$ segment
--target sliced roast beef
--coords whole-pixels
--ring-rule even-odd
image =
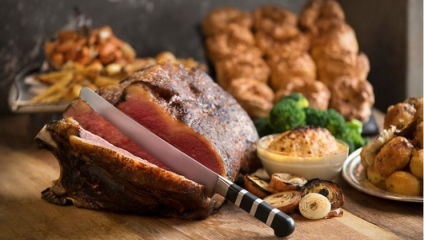
[[[56,204],[63,205],[71,203],[79,207],[102,210],[100,209],[122,212],[128,212],[142,214],[159,214],[165,216],[181,217],[187,219],[201,219],[206,217],[211,213],[213,205],[211,199],[207,197],[203,186],[174,173],[163,169],[111,144],[105,140],[85,130],[74,120],[70,118],[46,125],[38,135],[36,139],[40,147],[48,149],[55,155],[59,162],[61,170],[59,179],[53,182],[53,186],[42,192],[43,199]]]
[[[99,94],[122,111],[179,149],[219,174],[233,180],[240,170],[244,172],[251,172],[261,165],[256,156],[256,143],[258,136],[253,124],[246,113],[229,94],[223,90],[203,71],[195,69],[186,69],[183,65],[169,64],[159,64],[144,70],[122,81],[120,85],[111,89],[99,89]],[[65,117],[72,117],[80,123],[83,128],[117,146],[162,168],[168,169],[133,143],[125,136],[95,112],[82,100],[76,100],[68,108],[64,114]]]

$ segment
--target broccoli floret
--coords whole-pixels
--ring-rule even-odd
[[[291,94],[286,96],[280,99],[279,102],[287,100],[292,100],[296,102],[299,107],[304,108],[309,107],[309,103],[308,101],[302,94],[298,93],[293,93]]]
[[[348,128],[357,132],[360,134],[362,133],[363,123],[361,121],[354,119],[353,120],[346,122],[346,124],[347,128]]]
[[[270,124],[274,131],[279,133],[287,131],[296,127],[306,125],[306,121],[305,113],[298,103],[293,100],[288,99],[281,101],[274,105],[273,109],[271,111],[269,120]]]
[[[366,140],[361,136],[362,130],[362,126],[363,126],[362,122],[359,121],[354,119],[348,122],[346,122],[346,138],[349,138],[352,142],[354,146],[354,147],[352,150],[352,152],[357,149],[361,147],[366,144],[367,140]]]
[[[331,133],[334,137],[341,139],[346,132],[346,124],[344,119],[342,115],[340,115],[337,111],[333,109],[330,109],[326,111],[328,115],[327,118],[327,122],[326,127]]]
[[[311,126],[326,127],[327,123],[327,120],[328,116],[327,111],[313,108],[309,107],[308,107],[304,109],[306,117],[306,124]]]
[[[273,129],[271,127],[269,123],[269,121],[267,117],[263,117],[265,118],[260,118],[255,120],[254,123],[255,126],[257,130],[259,136],[261,137],[272,134],[273,133]]]

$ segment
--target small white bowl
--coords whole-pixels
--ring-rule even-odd
[[[321,156],[301,155],[296,155],[270,150],[268,148],[269,144],[273,141],[275,137],[281,134],[275,134],[273,135],[269,135],[261,138],[257,144],[257,152],[258,156],[261,160],[263,166],[270,176],[274,173],[286,172],[299,175],[308,179],[319,178],[329,180],[336,178],[343,166],[344,161],[347,159],[348,153],[348,145],[344,142],[340,140],[336,140],[342,145],[342,150]]]

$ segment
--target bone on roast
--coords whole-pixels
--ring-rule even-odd
[[[36,138],[40,146],[53,152],[61,165],[61,176],[43,194],[44,199],[57,204],[71,203],[80,207],[179,217],[188,219],[205,218],[211,213],[213,206],[220,207],[223,199],[215,196],[212,200],[206,196],[202,186],[172,172],[136,145],[93,110],[82,100],[75,100],[64,113],[65,120],[48,124]],[[117,87],[100,89],[99,94],[122,111],[179,149],[219,174],[233,181],[239,172],[250,173],[261,165],[256,156],[256,143],[258,135],[250,118],[231,96],[214,83],[210,77],[201,70],[189,69],[177,64],[159,64],[139,72],[124,80]]]

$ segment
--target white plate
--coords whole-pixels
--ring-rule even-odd
[[[361,164],[361,159],[360,154],[362,147],[351,154],[347,159],[344,164],[342,172],[343,178],[352,186],[358,190],[373,196],[399,201],[412,202],[423,202],[423,197],[409,196],[401,195],[389,192],[383,190],[378,188],[368,181],[365,175],[365,168]]]

